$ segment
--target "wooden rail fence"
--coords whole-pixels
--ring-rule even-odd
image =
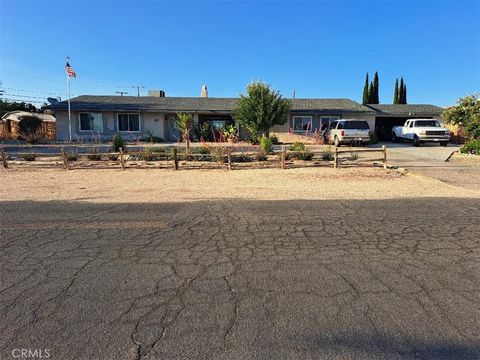
[[[149,163],[172,161],[174,170],[179,170],[180,167],[179,162],[182,160],[189,160],[196,161],[208,159],[212,161],[216,160],[224,164],[231,171],[235,162],[235,157],[240,155],[255,158],[258,154],[258,152],[231,151],[235,148],[228,149],[223,153],[185,153],[185,155],[180,155],[176,147],[169,152],[152,153],[157,155],[157,160],[128,160],[137,162],[142,161]],[[68,153],[62,148],[59,153],[30,153],[35,158],[60,158],[62,167],[66,170],[72,169],[75,161],[69,160],[72,156],[79,157],[107,157],[110,163],[117,163],[122,170],[127,168],[126,152],[122,149],[117,152],[108,152],[74,153],[76,154]],[[381,152],[382,157],[378,159],[369,159],[369,161],[381,161],[385,169],[387,169],[387,149],[385,145],[380,148],[344,148],[334,147],[333,153],[333,167],[338,168],[340,164],[340,160],[344,154],[353,154],[362,153]],[[294,151],[288,150],[283,145],[280,150],[269,154],[278,156],[279,167],[282,169],[288,169],[287,162],[289,158],[303,154],[321,155],[325,154],[326,150],[316,150]],[[5,169],[9,168],[8,156],[2,145],[0,151],[2,164]],[[127,154],[140,156],[141,151]],[[24,153],[19,156],[31,155],[27,153]],[[164,157],[164,160],[158,160],[159,157]]]

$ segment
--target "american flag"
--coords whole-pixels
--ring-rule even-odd
[[[65,69],[68,77],[71,77],[76,78],[76,73],[72,67],[70,65],[68,61],[67,61]]]

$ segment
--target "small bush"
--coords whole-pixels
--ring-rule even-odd
[[[298,160],[311,161],[313,158],[314,154],[311,152],[307,150],[302,152],[301,152],[297,154],[297,158]]]
[[[356,153],[352,152],[349,159],[353,161],[355,161],[359,159],[359,155]]]
[[[260,137],[260,141],[259,145],[260,149],[267,153],[269,153],[273,151],[273,144],[271,139],[266,137],[262,137],[261,139]]]
[[[232,162],[241,163],[251,162],[255,160],[254,159],[246,154],[245,153],[241,153],[241,154],[232,155],[231,158]]]
[[[371,132],[370,137],[370,139],[369,144],[371,145],[378,144],[378,140],[377,136],[375,132]]]
[[[73,153],[66,153],[66,157],[68,161],[77,161],[78,159],[78,158],[77,154]]]
[[[289,149],[291,151],[306,151],[306,148],[304,143],[300,142],[296,142],[290,146]]]
[[[21,154],[22,159],[25,161],[35,161],[36,157],[36,155],[32,153],[28,153],[30,154]]]
[[[100,161],[102,159],[102,155],[95,150],[94,150],[92,154],[88,154],[87,156],[88,160],[93,161]]]
[[[154,153],[151,148],[144,148],[139,154],[139,158],[140,160],[149,161],[153,161],[160,160],[160,156],[161,157],[158,153]]]
[[[271,137],[270,135],[270,139],[272,143],[272,144],[277,145],[279,142],[278,137],[276,135],[272,135]]]
[[[480,155],[480,139],[471,139],[467,141],[466,141],[464,145],[460,148],[460,152],[462,153],[469,154]]]
[[[332,151],[330,146],[323,151],[322,150],[321,156],[322,160],[327,161],[333,161],[334,159],[334,155]]]
[[[108,157],[110,161],[117,161],[119,157],[117,154],[109,154],[109,156]]]
[[[34,134],[41,129],[42,121],[39,117],[35,116],[22,116],[20,119],[19,123],[19,127],[20,133],[25,134],[32,135]]]
[[[249,138],[249,142],[254,145],[258,145],[259,143],[260,138],[259,137],[257,134],[251,134]]]
[[[256,160],[259,161],[267,161],[268,159],[267,153],[264,151],[260,149],[257,153],[256,156]]]
[[[121,148],[122,149],[125,149],[125,144],[124,140],[121,136],[120,134],[117,134],[113,137],[112,144],[113,149],[115,152],[119,152]]]

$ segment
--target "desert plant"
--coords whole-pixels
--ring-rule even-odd
[[[266,161],[268,160],[268,156],[266,152],[264,150],[260,149],[259,149],[256,155],[256,160],[259,161]]]
[[[78,159],[78,158],[77,154],[73,153],[67,153],[65,154],[68,161],[77,161]]]
[[[480,139],[469,139],[471,140],[467,140],[464,145],[460,148],[460,152],[463,153],[469,154],[480,155]]]
[[[296,153],[296,157],[298,160],[311,161],[313,158],[314,154],[311,152],[307,150],[300,152],[297,155]]]
[[[305,144],[301,142],[296,142],[290,146],[289,149],[291,151],[305,151],[306,149]]]
[[[349,159],[353,161],[355,161],[359,159],[359,157],[358,153],[352,152],[351,153]]]
[[[158,160],[160,159],[160,155],[158,153],[154,153],[151,148],[144,148],[139,154],[139,155],[140,160],[149,161],[153,161]]]
[[[267,153],[271,153],[273,151],[273,147],[272,140],[269,138],[264,136],[260,138],[260,140],[259,145],[260,149]]]
[[[125,144],[124,140],[120,134],[116,134],[113,138],[112,141],[112,145],[113,149],[115,152],[119,152],[121,148],[123,151],[125,148]]]
[[[99,154],[97,149],[94,149],[91,154],[88,154],[87,156],[88,160],[93,161],[100,161],[102,159],[102,155],[100,153]]]
[[[276,135],[272,135],[271,134],[270,139],[273,145],[275,145],[279,144],[279,140],[277,136]]]
[[[190,142],[190,132],[192,128],[193,124],[193,117],[191,114],[178,112],[177,115],[176,119],[175,119],[177,127],[180,131],[181,132],[183,141],[185,141],[186,148],[189,148]]]
[[[321,154],[321,156],[322,160],[327,161],[332,161],[334,160],[334,156],[330,146],[329,146],[323,150]]]
[[[26,154],[21,154],[21,158],[25,161],[35,161],[36,157],[36,155],[32,153],[24,153]]]

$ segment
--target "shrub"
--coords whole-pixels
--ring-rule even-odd
[[[254,161],[254,159],[246,154],[245,153],[241,153],[241,154],[232,155],[231,158],[232,162],[243,163],[250,162]]]
[[[198,139],[201,140],[203,139],[203,141],[212,142],[213,140],[213,135],[212,128],[208,122],[204,122],[196,125],[194,131],[196,134]]]
[[[88,160],[93,161],[100,161],[102,159],[102,155],[95,149],[93,152],[93,153],[87,155]]]
[[[262,137],[261,136],[259,145],[260,149],[267,153],[269,153],[273,151],[273,144],[271,139],[266,137]]]
[[[144,148],[139,154],[139,159],[142,160],[147,161],[151,161],[160,160],[160,156],[158,153],[154,153],[151,148]]]
[[[270,135],[270,139],[272,143],[272,144],[277,145],[279,142],[278,137],[276,135],[272,135],[271,137]]]
[[[77,154],[73,153],[66,153],[66,157],[68,161],[77,161],[78,159],[78,158]]]
[[[264,151],[260,149],[259,150],[256,155],[256,160],[259,161],[267,161],[268,159],[267,153]]]
[[[307,150],[302,152],[301,152],[296,155],[296,156],[298,160],[311,161],[313,158],[314,154],[311,152]]]
[[[19,123],[19,127],[20,133],[25,134],[32,135],[34,134],[41,129],[42,121],[39,117],[35,116],[22,116],[20,119]]]
[[[158,143],[163,142],[163,138],[162,138],[158,136],[154,136],[152,131],[150,130],[145,130],[145,135],[139,139],[139,140],[143,142]]]
[[[369,145],[370,143],[370,145],[377,144],[378,144],[378,140],[377,136],[375,132],[371,132],[370,137]]]
[[[108,158],[109,158],[110,161],[117,161],[119,156],[116,154],[109,154]]]
[[[300,142],[296,142],[288,148],[290,149],[288,150],[293,151],[306,151],[306,148],[304,143]]]
[[[322,160],[327,161],[333,161],[334,159],[334,155],[332,151],[330,146],[329,146],[324,150],[322,151],[321,156]]]
[[[25,161],[35,161],[36,157],[36,155],[32,153],[27,153],[29,154],[21,154],[22,159]]]
[[[125,144],[124,140],[121,136],[120,134],[117,134],[113,137],[112,144],[113,149],[115,152],[119,152],[121,148],[122,149],[125,149]]]
[[[251,134],[249,138],[249,142],[254,145],[258,145],[259,143],[260,138],[259,137],[257,134]]]
[[[352,152],[349,159],[353,161],[355,161],[359,159],[359,155],[356,153]]]
[[[198,151],[199,154],[210,154],[210,152],[209,148],[208,148],[205,146],[201,146]]]
[[[480,139],[471,139],[467,141],[466,141],[464,145],[460,148],[460,152],[463,153],[469,154],[480,155]]]

